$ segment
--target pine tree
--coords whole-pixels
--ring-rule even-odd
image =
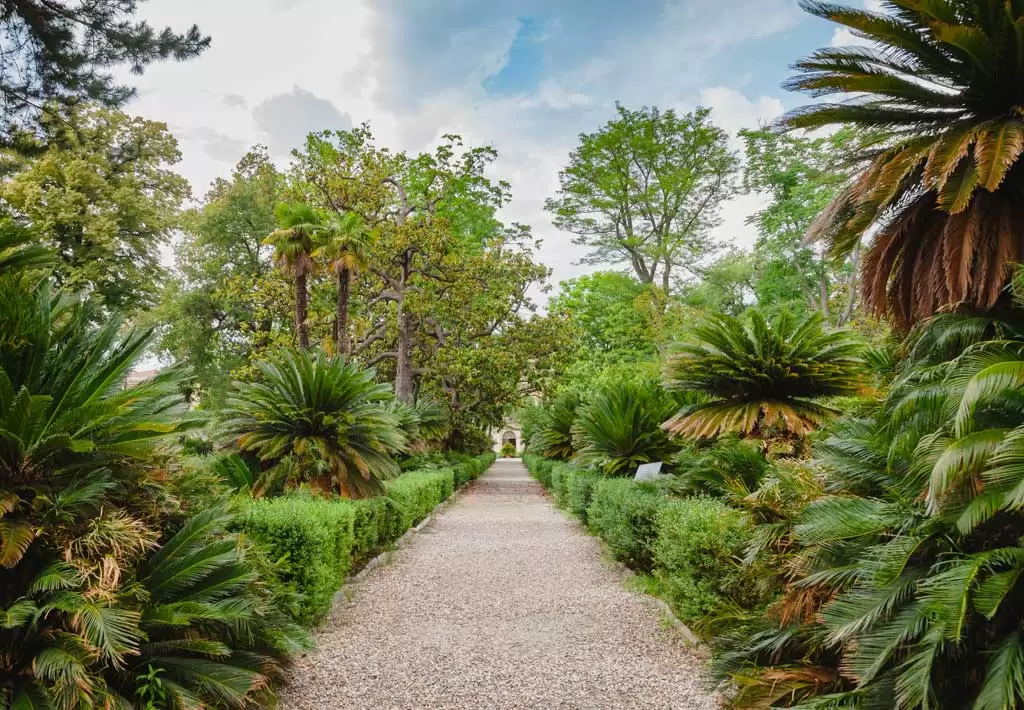
[[[170,59],[183,60],[195,57],[209,46],[211,40],[194,25],[179,35],[168,27],[158,30],[146,22],[133,19],[140,0],[0,0],[0,37],[4,50],[0,55],[0,103],[8,141],[13,127],[33,126],[42,107],[51,102],[68,103],[83,100],[95,101],[110,107],[117,107],[133,96],[134,88],[117,83],[112,73],[114,67],[128,65],[133,73],[141,74],[151,62]]]

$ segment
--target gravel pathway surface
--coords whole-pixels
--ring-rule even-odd
[[[635,708],[715,709],[715,696],[708,690],[702,662],[663,621],[663,614],[652,599],[624,587],[622,572],[603,559],[599,542],[554,508],[519,462],[499,461],[385,564],[374,569],[351,587],[350,601],[338,605],[317,635],[317,648],[295,665],[291,682],[282,695],[281,707],[288,710],[351,708]]]

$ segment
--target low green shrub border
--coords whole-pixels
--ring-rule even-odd
[[[719,500],[703,497],[672,500],[659,508],[656,518],[654,539],[651,549],[655,574],[666,598],[680,617],[685,620],[695,620],[714,610],[724,598],[749,607],[757,605],[756,592],[757,586],[740,562],[744,549],[751,539],[752,527],[744,514]]]
[[[335,591],[341,586],[351,567],[354,543],[354,507],[350,502],[323,500],[304,493],[269,499],[254,500],[247,503],[236,519],[235,526],[268,549],[270,558],[279,562],[281,584],[302,596],[295,619],[306,624],[314,623],[329,610]]]
[[[546,488],[551,488],[552,484],[551,478],[553,467],[559,463],[556,461],[532,454],[528,454],[523,457],[524,463],[532,476]]]
[[[588,528],[606,542],[616,558],[633,568],[646,572],[651,570],[653,563],[651,551],[655,536],[658,512],[670,501],[666,495],[650,484],[638,484],[631,479],[615,478],[606,478],[597,481],[592,487],[591,500],[586,512]]]
[[[592,499],[593,487],[603,478],[598,472],[581,468],[574,468],[568,473],[566,485],[566,506],[569,511],[580,519],[583,523],[587,523],[587,511]]]
[[[411,471],[385,482],[386,496],[358,500],[324,499],[303,491],[274,498],[246,501],[233,526],[264,546],[270,558],[279,562],[281,582],[288,590],[299,594],[301,600],[295,615],[297,621],[307,624],[317,622],[330,608],[334,594],[340,587],[351,569],[366,562],[378,551],[394,542],[409,529],[427,517],[436,506],[451,496],[456,488],[456,474],[452,467]],[[487,469],[495,459],[494,453],[461,460],[457,465],[467,472],[460,480],[473,480]]]

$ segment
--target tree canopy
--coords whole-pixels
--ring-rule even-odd
[[[618,104],[616,117],[595,133],[581,134],[579,144],[561,173],[558,195],[546,202],[557,226],[576,235],[574,243],[589,249],[582,262],[593,264],[627,264],[642,283],[658,283],[667,293],[682,272],[698,266],[714,248],[708,231],[719,223],[719,206],[733,194],[738,160],[728,145],[727,134],[712,123],[710,110],[703,107],[681,116],[673,110],[654,107],[632,110]]]

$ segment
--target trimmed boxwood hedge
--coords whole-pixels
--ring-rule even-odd
[[[355,510],[351,502],[326,500],[307,495],[299,494],[248,502],[236,519],[235,525],[245,533],[268,548],[271,559],[279,561],[280,581],[292,591],[301,594],[301,599],[296,620],[307,624],[317,621],[329,609],[335,592],[341,586],[351,567],[355,541],[354,530]]]
[[[411,471],[385,483],[386,495],[362,500],[324,499],[302,491],[274,498],[246,501],[233,526],[267,547],[271,559],[278,561],[281,583],[301,597],[295,620],[308,624],[316,622],[329,610],[334,596],[353,567],[364,563],[378,551],[396,541],[406,531],[426,518],[435,507],[452,495],[457,486],[454,467]],[[471,458],[467,457],[456,463],[465,473],[457,479],[463,483],[473,480],[487,469],[496,458],[490,453]]]
[[[686,620],[698,619],[712,611],[726,598],[749,607],[757,605],[757,585],[748,577],[749,571],[739,561],[752,536],[752,527],[746,515],[716,499],[704,497],[675,499],[661,507],[657,514],[652,552],[655,574],[661,583],[666,597],[680,616]]]
[[[607,478],[598,481],[593,487],[587,514],[588,528],[606,542],[616,558],[635,569],[649,572],[653,566],[652,547],[655,537],[657,516],[660,510],[670,499],[653,485],[637,483],[631,479]]]

